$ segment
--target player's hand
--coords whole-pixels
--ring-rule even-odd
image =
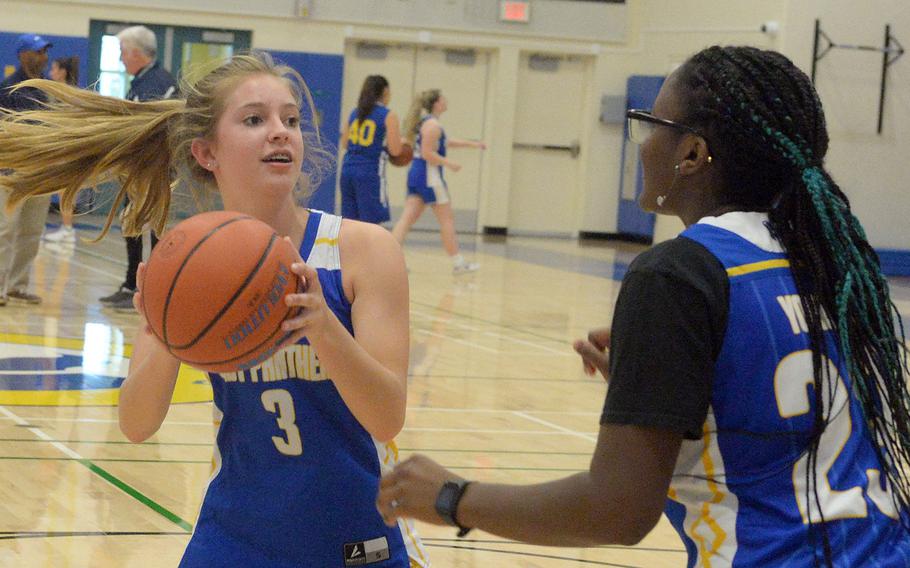
[[[578,340],[574,342],[573,347],[580,355],[584,366],[584,370],[587,375],[592,376],[599,370],[605,379],[609,379],[609,361],[607,353],[610,347],[611,337],[611,332],[610,328],[600,328],[589,332],[587,341],[583,340]]]
[[[461,170],[462,166],[456,162],[448,161],[446,165],[453,172],[457,172]]]
[[[482,141],[476,141],[476,147],[481,150],[485,150],[487,147],[487,145]]]
[[[139,328],[141,332],[152,337],[157,345],[166,351],[169,349],[154,332],[148,322],[144,310],[142,292],[142,288],[147,270],[147,266],[146,262],[141,262],[138,266],[136,280],[136,290],[132,299],[133,305],[139,317]]]
[[[387,526],[394,526],[399,517],[413,518],[430,523],[440,525],[446,524],[434,509],[437,496],[444,483],[449,480],[460,480],[460,477],[450,472],[426,456],[414,455],[397,465],[393,471],[382,477],[377,502],[377,508]]]
[[[300,307],[299,313],[284,320],[282,327],[283,332],[293,332],[291,340],[287,344],[295,343],[303,337],[313,338],[319,336],[328,326],[330,319],[333,315],[326,303],[316,269],[306,264],[298,253],[297,259],[291,266],[291,271],[299,277],[300,281],[297,293],[285,295],[285,302],[288,307]],[[291,242],[289,238],[285,237],[286,241]]]

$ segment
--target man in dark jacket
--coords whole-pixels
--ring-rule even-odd
[[[50,196],[30,198],[10,213],[6,213],[7,190],[2,187],[3,170],[0,170],[0,306],[4,306],[10,301],[37,304],[41,302],[41,297],[28,292],[30,269],[38,251],[47,216],[50,200]],[[14,86],[28,79],[43,78],[48,59],[47,51],[53,45],[39,35],[23,34],[17,40],[17,55],[20,67],[0,84],[0,110],[0,120],[4,111],[21,111],[35,109],[46,99],[41,92],[33,88],[24,88],[12,92]]]
[[[123,30],[117,34],[120,44],[122,61],[127,71],[133,78],[126,99],[139,102],[171,98],[177,94],[177,85],[171,73],[162,67],[157,60],[157,40],[153,31],[144,26],[133,26]],[[134,312],[132,297],[136,289],[136,276],[139,264],[143,258],[143,241],[140,235],[135,237],[125,237],[128,257],[128,265],[125,280],[118,291],[108,296],[99,299],[102,303],[122,312]],[[151,247],[155,246],[157,239],[152,231],[151,238]]]

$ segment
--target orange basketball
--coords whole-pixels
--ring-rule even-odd
[[[407,143],[403,143],[402,148],[399,154],[394,156],[390,154],[390,162],[394,165],[399,167],[408,165],[413,160],[413,149],[411,145]]]
[[[229,372],[251,367],[267,359],[291,335],[281,330],[281,322],[298,312],[300,308],[289,308],[283,300],[286,295],[297,291],[300,280],[289,268],[297,258],[296,251],[268,225],[247,215],[227,210],[200,214],[184,220],[164,235],[151,254],[141,285],[142,310],[153,332],[179,360],[206,371]]]

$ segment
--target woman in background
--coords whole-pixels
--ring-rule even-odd
[[[340,145],[346,152],[343,159],[340,178],[342,217],[378,224],[389,221],[390,217],[385,172],[387,160],[386,152],[396,157],[401,153],[403,145],[399,127],[399,118],[395,112],[387,108],[391,95],[388,81],[382,75],[371,75],[365,79],[356,108],[350,114],[346,129],[342,134]]]
[[[462,147],[485,149],[486,145],[479,141],[447,138],[439,120],[440,115],[447,110],[447,100],[437,88],[421,92],[413,102],[404,123],[404,130],[408,141],[415,141],[415,155],[408,174],[408,191],[403,213],[393,229],[393,235],[402,245],[410,229],[422,214],[427,204],[431,206],[439,224],[443,248],[451,259],[454,275],[476,271],[480,264],[467,261],[460,252],[455,230],[454,216],[447,185],[443,175],[444,167],[456,173],[462,166],[447,157],[447,147],[457,148]]]

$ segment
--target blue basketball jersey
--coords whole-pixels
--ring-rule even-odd
[[[815,406],[812,358],[805,319],[786,255],[764,225],[767,216],[760,213],[732,213],[693,224],[680,235],[704,245],[723,264],[729,279],[729,313],[725,339],[715,367],[711,404],[701,440],[683,442],[669,492],[666,514],[682,538],[689,554],[688,566],[812,567],[822,564],[821,526],[814,529],[815,546],[808,532],[809,517],[817,524],[822,515],[837,567],[904,567],[910,565],[910,537],[900,526],[896,510],[880,476],[880,466],[864,422],[862,411],[832,332],[827,331],[827,356],[822,359],[831,372],[831,381],[822,397],[830,402],[832,419],[820,442],[815,479],[818,498],[807,498],[807,449]]]
[[[376,171],[383,167],[386,157],[384,150],[386,135],[386,128],[385,121],[389,111],[385,106],[377,104],[370,113],[362,119],[358,119],[358,109],[354,109],[349,116],[348,125],[348,144],[342,166],[364,168]]]
[[[217,432],[212,474],[194,532],[180,567],[332,567],[365,566],[374,567],[428,567],[427,556],[411,522],[402,520],[393,528],[385,526],[375,506],[380,476],[398,462],[395,442],[381,443],[374,439],[351,414],[306,338],[280,351],[259,366],[241,372],[208,374],[214,390],[214,410]],[[344,294],[338,244],[342,218],[311,210],[299,254],[317,271],[327,305],[352,334],[351,306]]]
[[[422,118],[418,126],[418,131],[415,143],[414,156],[410,165],[407,182],[408,188],[419,188],[445,186],[442,165],[430,165],[422,157],[421,149],[422,145],[422,137],[420,133],[420,129],[425,121],[432,116],[428,115]],[[440,127],[440,135],[437,147],[437,151],[440,156],[446,157],[446,138],[445,131]]]

